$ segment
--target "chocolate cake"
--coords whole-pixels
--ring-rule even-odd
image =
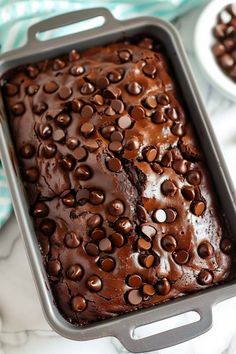
[[[149,38],[137,38],[79,52],[75,50],[56,58],[22,66],[8,72],[2,82],[4,98],[23,181],[29,199],[29,208],[45,266],[58,309],[67,320],[77,325],[83,325],[160,303],[226,280],[230,273],[232,245],[221,217],[221,211],[209,172],[194,134],[191,119],[191,106],[188,112],[184,107],[182,95],[161,44]]]

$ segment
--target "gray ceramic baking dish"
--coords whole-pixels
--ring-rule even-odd
[[[53,329],[63,336],[75,340],[86,340],[108,336],[115,336],[129,351],[142,353],[160,349],[183,342],[200,335],[210,329],[212,325],[212,306],[217,303],[236,294],[236,281],[230,282],[147,309],[134,312],[79,328],[72,325],[65,320],[56,308],[45,271],[32,223],[28,213],[28,209],[23,187],[21,181],[7,123],[7,119],[1,98],[0,105],[0,148],[4,165],[12,195],[16,215],[26,247],[28,255],[45,316]],[[143,17],[125,21],[117,21],[107,9],[98,8],[61,15],[34,25],[29,29],[27,44],[21,48],[0,56],[0,75],[12,68],[24,63],[34,62],[65,53],[74,48],[79,50],[120,40],[124,37],[128,37],[143,33],[155,37],[165,44],[167,52],[186,105],[191,109],[191,118],[200,142],[215,185],[225,218],[230,226],[232,235],[236,235],[236,214],[234,190],[229,178],[223,159],[219,150],[208,118],[197,89],[180,38],[172,25],[156,18]],[[175,316],[190,311],[196,311],[200,316],[199,321],[141,339],[134,339],[134,329],[141,326]],[[105,22],[99,29],[93,29],[59,38],[43,41],[37,39],[37,33],[89,19],[102,15]]]

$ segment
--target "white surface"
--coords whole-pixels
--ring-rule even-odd
[[[225,75],[217,63],[212,51],[212,47],[216,40],[213,35],[213,29],[216,24],[216,18],[219,13],[224,7],[232,2],[232,0],[214,0],[205,8],[198,20],[195,31],[194,40],[194,44],[196,56],[200,64],[205,72],[208,79],[217,89],[220,93],[225,95],[226,98],[231,97],[231,99],[236,100],[236,85],[230,78]]]
[[[127,353],[117,340],[108,338],[87,342],[73,342],[58,336],[50,329],[43,317],[34,285],[16,222],[14,216],[1,232],[0,237],[0,354],[100,354]],[[177,20],[176,25],[182,35],[193,69],[214,128],[234,182],[236,186],[236,166],[235,162],[236,150],[236,105],[219,94],[207,82],[204,75],[196,63],[196,59],[193,50],[193,27],[200,13],[198,9]],[[156,354],[236,354],[236,324],[235,320],[236,306],[236,297],[214,307],[213,312],[213,328],[207,333],[195,339],[183,344],[154,353]]]

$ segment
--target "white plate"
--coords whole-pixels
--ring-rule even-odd
[[[198,20],[195,30],[194,38],[194,42],[195,52],[198,60],[206,75],[206,76],[213,86],[217,88],[221,94],[225,95],[229,99],[236,101],[236,84],[231,79],[226,76],[216,61],[212,51],[212,45],[216,42],[212,32],[217,20],[217,16],[222,9],[227,5],[236,1],[234,0],[213,0],[203,11]]]

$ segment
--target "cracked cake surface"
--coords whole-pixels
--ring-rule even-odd
[[[161,45],[150,38],[136,38],[80,52],[73,50],[63,56],[20,67],[9,72],[2,81],[4,99],[24,184],[28,195],[29,207],[43,259],[57,306],[67,320],[77,325],[83,325],[156,304],[212,285],[227,279],[230,273],[232,244],[221,218],[221,212],[203,156],[196,140],[191,122],[191,112],[184,109],[178,88]]]

